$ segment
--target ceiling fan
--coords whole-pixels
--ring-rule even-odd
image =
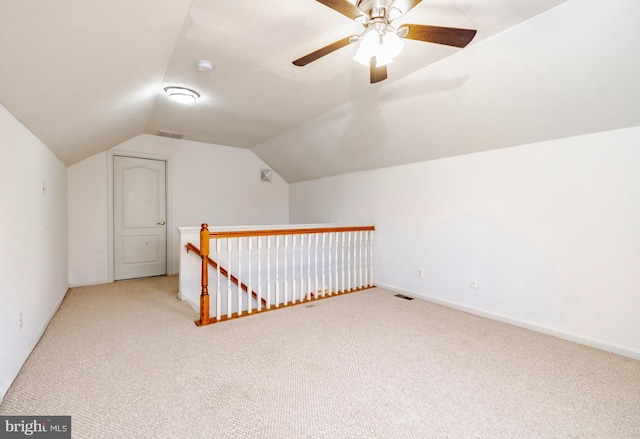
[[[359,35],[354,35],[344,38],[308,54],[294,61],[295,66],[304,66],[320,58],[352,43],[361,42],[354,59],[370,68],[370,83],[377,83],[387,78],[387,64],[401,52],[404,46],[403,38],[440,44],[462,48],[469,44],[476,34],[476,30],[414,24],[405,24],[398,28],[394,27],[392,22],[406,13],[423,0],[356,0],[355,5],[347,0],[316,0],[325,5],[363,25],[366,29]]]

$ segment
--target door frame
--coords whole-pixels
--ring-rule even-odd
[[[108,180],[107,184],[108,210],[108,229],[107,233],[108,255],[108,282],[113,283],[115,279],[114,222],[114,169],[113,162],[115,156],[165,161],[165,175],[166,225],[166,271],[167,275],[174,275],[172,268],[174,256],[170,250],[174,235],[172,224],[172,210],[171,189],[172,185],[171,178],[171,158],[168,156],[151,154],[122,150],[109,150],[107,156],[107,174]]]

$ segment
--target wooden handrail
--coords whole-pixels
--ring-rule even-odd
[[[238,279],[233,275],[229,275],[228,271],[224,267],[220,266],[220,273],[231,280],[231,282],[238,286],[239,285],[242,289],[244,291],[248,293],[249,291],[248,286],[243,283],[239,283]],[[200,250],[195,245],[191,243],[187,243],[185,247],[186,247],[187,251],[193,251],[196,255],[201,256]],[[216,270],[218,265],[216,261],[209,257],[207,257],[207,262]],[[255,291],[251,291],[252,298],[258,299],[258,295]],[[266,305],[266,299],[262,297],[262,303]]]
[[[375,231],[375,226],[354,226],[352,227],[341,227],[319,228],[282,229],[262,230],[234,231],[213,232],[209,231],[209,235],[210,239],[249,237],[258,236],[274,236],[306,234],[313,234],[337,232],[371,231]]]

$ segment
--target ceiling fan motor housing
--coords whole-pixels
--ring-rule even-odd
[[[356,7],[371,18],[382,18],[386,17],[389,8],[393,2],[393,0],[357,0]]]

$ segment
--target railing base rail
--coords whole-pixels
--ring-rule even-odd
[[[214,317],[210,317],[204,324],[202,320],[196,320],[195,322],[196,326],[204,326],[231,320],[263,313],[278,310],[295,306],[306,305],[310,304],[319,300],[341,296],[352,293],[363,291],[369,289],[376,288],[372,285],[354,289],[352,290],[341,292],[335,292],[330,295],[327,294],[323,295],[312,295],[312,297],[303,301],[299,301],[294,303],[280,304],[278,306],[272,305],[270,308],[262,307],[261,311],[256,308],[252,308],[251,314],[245,311],[240,314],[239,316],[237,312],[232,313],[231,317],[222,314],[219,320]]]

